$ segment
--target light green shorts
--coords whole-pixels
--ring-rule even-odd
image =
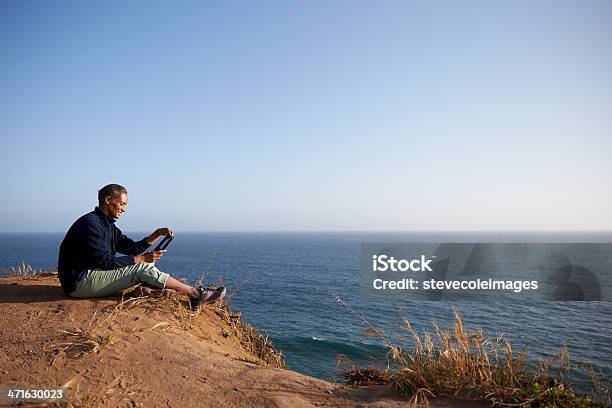
[[[136,264],[113,270],[99,270],[101,269],[88,270],[82,280],[78,281],[76,290],[70,293],[69,296],[78,298],[107,296],[140,283],[145,283],[163,289],[169,276],[170,275],[157,269],[153,263],[138,263]]]

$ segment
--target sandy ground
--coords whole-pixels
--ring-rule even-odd
[[[287,370],[271,368],[249,362],[258,359],[242,348],[216,306],[207,306],[196,316],[186,321],[146,300],[139,300],[131,307],[127,304],[117,310],[120,297],[82,300],[65,298],[56,276],[35,278],[0,278],[0,387],[40,388],[61,386],[70,381],[68,391],[70,406],[103,407],[302,407],[394,407],[407,406],[407,402],[396,394],[390,386],[353,387],[325,381]],[[73,344],[84,338],[74,335],[90,326],[90,333],[104,337],[111,334],[111,341],[97,351],[79,355],[83,347]],[[450,399],[437,399],[431,402],[434,407],[467,407],[482,406]]]

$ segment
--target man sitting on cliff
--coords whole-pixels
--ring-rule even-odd
[[[146,238],[136,242],[125,236],[114,224],[124,211],[128,203],[127,189],[117,184],[109,184],[98,191],[98,206],[91,212],[80,217],[70,228],[60,246],[58,266],[58,273],[62,288],[68,296],[81,298],[106,296],[139,283],[161,289],[173,289],[189,296],[192,308],[197,309],[203,305],[222,300],[225,294],[225,288],[221,287],[215,290],[206,290],[200,286],[194,287],[183,283],[156,268],[154,264],[166,251],[144,251],[163,235],[172,235],[170,228],[159,228]],[[117,251],[125,256],[116,256]]]

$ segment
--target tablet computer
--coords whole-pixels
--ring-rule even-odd
[[[174,236],[168,235],[166,235],[155,248],[154,251],[156,251],[165,250],[173,240],[174,238]]]

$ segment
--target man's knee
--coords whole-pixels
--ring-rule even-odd
[[[149,276],[152,274],[155,267],[153,264],[147,263],[140,263],[142,264],[137,264],[137,267],[134,274],[135,275],[137,279],[139,279],[145,276]]]
[[[156,268],[154,264],[148,263],[137,269],[136,276],[136,280],[140,283],[147,283],[162,287],[165,285],[165,280],[167,279],[167,275]]]

